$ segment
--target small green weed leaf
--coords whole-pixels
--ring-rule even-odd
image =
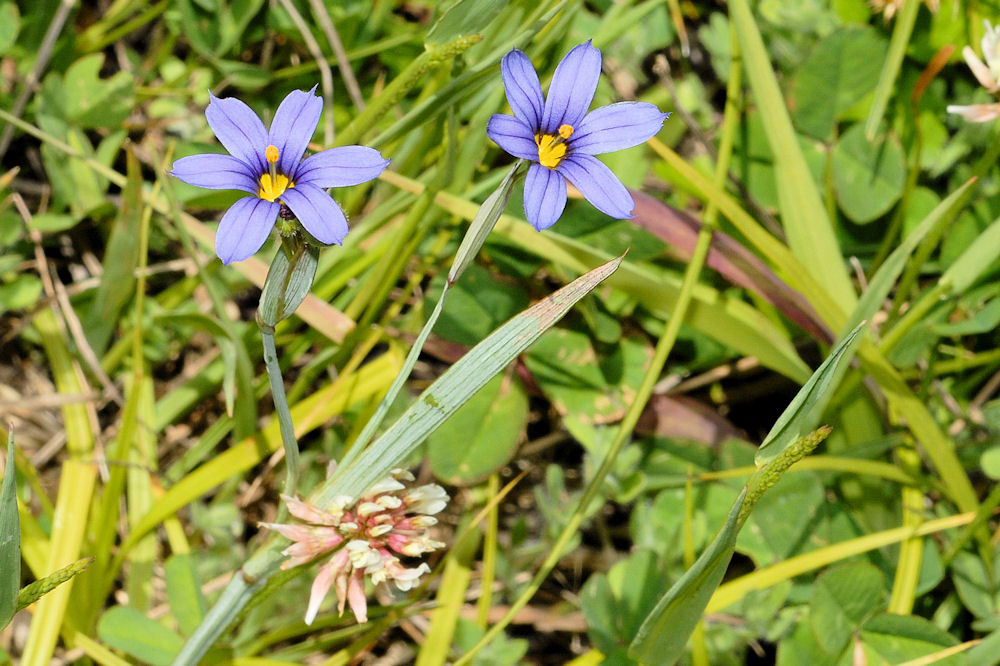
[[[158,666],[168,666],[180,651],[184,642],[182,637],[133,608],[126,606],[114,606],[102,615],[97,628],[98,634],[102,641],[144,662]]]
[[[492,276],[488,270],[478,265],[468,266],[462,279],[452,285],[448,291],[446,304],[434,329],[435,333],[449,340],[471,346],[482,340],[499,325],[529,305],[528,294],[517,285],[502,282]],[[427,293],[427,304],[436,303],[441,297],[447,278],[439,276],[432,281]]]
[[[170,606],[181,632],[187,635],[193,633],[203,618],[206,611],[206,602],[202,594],[198,579],[193,557],[189,554],[182,554],[170,557],[165,564],[165,575],[166,589]]]
[[[428,439],[428,455],[432,470],[438,478],[452,485],[464,485],[476,482],[507,463],[515,451],[528,414],[528,397],[517,376],[501,374],[496,376],[448,419]]]
[[[68,214],[50,213],[43,213],[32,217],[30,224],[31,228],[35,229],[44,233],[54,233],[67,230],[75,226],[80,221],[77,217]]]
[[[804,664],[811,666],[834,666],[840,663],[839,654],[826,652],[818,642],[816,634],[812,629],[807,615],[800,619],[790,634],[780,640],[777,651],[776,666],[800,666]]]
[[[701,618],[709,600],[722,580],[733,554],[739,529],[739,518],[746,492],[739,497],[730,510],[726,521],[710,545],[702,553],[694,564],[660,599],[653,610],[646,618],[629,646],[628,655],[644,663],[673,664],[682,656],[687,640]]]
[[[659,557],[653,552],[640,550],[614,565],[607,574],[595,573],[587,581],[581,593],[581,606],[587,621],[588,634],[596,646],[610,663],[629,663],[626,649],[641,624],[656,604],[658,592],[667,586],[667,576]]]
[[[833,653],[841,651],[864,620],[881,610],[884,585],[884,577],[876,567],[868,563],[856,562],[838,566],[824,573],[817,579],[810,603],[809,618],[816,640],[826,652]]]
[[[796,71],[790,105],[793,110],[793,119],[799,128],[818,139],[828,139],[832,135],[836,120],[849,108],[875,88],[888,47],[887,41],[871,26],[846,25],[825,37]]]
[[[997,615],[1000,610],[1000,592],[996,589],[991,573],[982,559],[966,551],[957,553],[951,564],[951,578],[959,597],[966,609],[979,619],[989,618]],[[993,572],[997,571],[997,564],[1000,564],[1000,549],[994,549]]]
[[[576,303],[616,271],[624,258],[618,257],[590,271],[511,319],[468,352],[429,387],[421,395],[385,433],[375,441],[350,465],[342,464],[311,500],[322,507],[336,495],[358,495],[379,480],[491,379],[569,311]]]
[[[984,474],[994,480],[1000,480],[1000,446],[993,446],[982,453],[980,460],[980,465]]]
[[[0,55],[4,54],[15,44],[20,27],[20,15],[16,3],[8,1],[0,4]]]
[[[426,45],[441,45],[449,42],[456,38],[480,33],[487,25],[509,3],[505,0],[457,0],[446,5],[440,17],[431,28],[425,39]]]
[[[865,324],[861,322],[841,340],[817,370],[810,378],[778,419],[760,447],[755,458],[756,465],[761,466],[777,457],[786,447],[795,442],[798,438],[811,430],[821,415],[825,405],[852,357],[856,346],[861,338],[861,331]]]
[[[118,128],[131,111],[134,98],[134,92],[132,78],[126,71],[120,71],[108,79],[101,79],[99,74],[104,64],[104,53],[95,53],[83,57],[74,62],[66,71],[63,77],[65,109],[68,118],[84,128]]]
[[[14,460],[14,438],[12,428],[7,435],[7,451],[2,488],[0,488],[0,630],[8,624],[16,611],[19,590],[21,557],[20,544],[20,525],[17,507],[16,484],[16,474]]]
[[[869,141],[861,124],[855,124],[839,139],[833,150],[832,163],[832,174],[838,202],[847,217],[859,224],[871,222],[887,212],[902,194],[906,177],[906,166],[903,151],[897,139],[892,134],[876,141]]]
[[[868,659],[867,664],[897,664],[929,655],[958,644],[958,640],[953,636],[922,617],[887,614],[881,614],[865,622],[860,631],[862,646]],[[969,663],[966,656],[960,654],[934,664],[952,665]]]
[[[42,293],[42,282],[33,274],[19,274],[9,281],[0,283],[0,313],[10,310],[30,309],[38,300]]]
[[[525,663],[523,659],[530,645],[526,639],[511,639],[501,632],[496,638],[478,652],[473,662],[477,666],[512,666]],[[486,632],[473,621],[460,618],[456,624],[454,639],[455,646],[460,651],[467,651],[477,644]]]

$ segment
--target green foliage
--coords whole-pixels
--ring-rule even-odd
[[[449,0],[445,2],[178,0],[100,5],[0,0],[0,415],[19,430],[0,494],[0,626],[29,604],[27,640],[0,658],[35,666],[72,654],[95,663],[283,663],[403,660],[425,630],[438,641],[418,655],[429,663],[513,664],[526,662],[743,664],[753,644],[777,664],[887,664],[946,656],[940,663],[996,664],[1000,652],[997,527],[1000,469],[997,329],[1000,324],[1000,129],[946,112],[948,105],[996,103],[959,57],[967,45],[980,56],[984,20],[1000,20],[996,4],[905,3],[891,18],[864,0],[680,2],[653,0]],[[167,174],[178,157],[223,151],[204,115],[210,94],[241,99],[268,123],[288,91],[318,85],[325,107],[310,151],[358,142],[393,160],[379,182],[333,191],[352,228],[343,247],[319,249],[298,236],[269,242],[257,259],[223,267],[213,256],[213,228],[239,194],[180,185]],[[492,114],[510,112],[498,64],[511,47],[526,52],[546,89],[564,53],[590,38],[604,56],[594,106],[636,99],[673,113],[650,143],[599,157],[637,196],[633,219],[613,220],[573,193],[557,226],[539,233],[523,222],[524,162],[509,159],[483,132]],[[326,611],[307,627],[301,617],[318,565],[279,571],[287,543],[256,524],[275,521],[295,478],[302,498],[360,493],[396,466],[447,486],[451,500],[432,536],[452,546],[465,528],[479,533],[435,560],[426,589],[368,588],[369,623]],[[450,620],[424,619],[430,591],[449,602]],[[554,305],[550,295],[569,283],[573,296]]]

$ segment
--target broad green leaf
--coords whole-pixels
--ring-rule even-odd
[[[165,585],[170,606],[181,632],[187,635],[191,634],[197,627],[203,618],[206,611],[206,603],[198,579],[193,555],[188,554],[171,556],[165,563]]]
[[[865,324],[861,322],[841,340],[817,370],[810,378],[778,419],[761,445],[755,458],[756,465],[761,466],[774,459],[787,447],[803,435],[811,431],[821,415],[825,405],[852,357],[856,346],[862,337],[860,333]]]
[[[382,436],[365,449],[351,466],[343,463],[312,499],[314,503],[323,506],[338,495],[358,495],[384,476],[494,376],[567,313],[570,308],[618,269],[624,257],[618,257],[587,273],[511,319],[466,354],[420,395],[417,399]]]
[[[841,565],[822,574],[814,584],[810,607],[809,620],[818,643],[829,653],[836,653],[844,648],[865,619],[873,615],[883,607],[884,579],[881,572],[873,565],[861,562],[854,562]]]
[[[428,440],[428,457],[434,475],[452,485],[464,485],[478,481],[507,463],[515,451],[522,432],[526,426],[528,410],[528,397],[517,376],[500,374],[492,379],[433,433]]]
[[[833,150],[832,165],[832,175],[839,205],[847,217],[859,224],[871,222],[887,212],[902,194],[906,178],[906,166],[903,151],[897,139],[892,134],[872,142],[867,139],[863,127],[856,123],[837,142]]]
[[[871,26],[845,25],[824,38],[796,71],[790,104],[794,110],[793,116],[798,128],[819,139],[828,139],[833,132],[836,120],[850,107],[874,89],[878,80],[883,59],[888,47],[886,40]]]
[[[701,618],[709,600],[722,580],[733,554],[739,530],[739,518],[746,492],[744,491],[733,505],[724,524],[711,543],[687,572],[660,599],[653,610],[644,620],[629,647],[628,655],[644,663],[673,664],[681,657],[690,635]]]
[[[8,624],[16,611],[19,590],[21,557],[20,548],[20,527],[17,504],[14,457],[14,438],[12,430],[7,437],[7,453],[2,486],[0,490],[0,630]]]
[[[179,652],[184,642],[181,637],[164,626],[129,606],[114,606],[102,615],[97,628],[98,635],[103,642],[149,664],[156,666],[168,666]]]

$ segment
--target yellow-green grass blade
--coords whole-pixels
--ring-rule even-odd
[[[92,461],[94,440],[85,404],[76,403],[63,406],[62,411],[66,431],[68,455],[62,466],[46,568],[52,572],[79,559],[88,521],[88,511],[91,505],[96,478],[96,468]],[[50,662],[63,623],[74,581],[68,581],[40,600],[33,618],[21,662],[25,666],[44,666]],[[72,395],[90,392],[67,349],[53,310],[44,310],[35,317],[34,324],[40,335],[59,392]]]
[[[729,4],[732,25],[738,35],[747,75],[771,150],[774,157],[775,175],[782,221],[792,251],[807,268],[817,282],[825,286],[839,308],[847,312],[855,306],[856,298],[828,215],[801,150],[771,63],[747,0],[732,0]]]

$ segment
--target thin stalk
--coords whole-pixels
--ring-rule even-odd
[[[274,340],[274,328],[259,321],[263,346],[265,363],[278,419],[280,432],[285,452],[286,474],[283,495],[294,496],[296,491],[299,477],[299,450],[292,419],[286,396]],[[287,505],[280,503],[276,522],[283,522],[287,517]]]

